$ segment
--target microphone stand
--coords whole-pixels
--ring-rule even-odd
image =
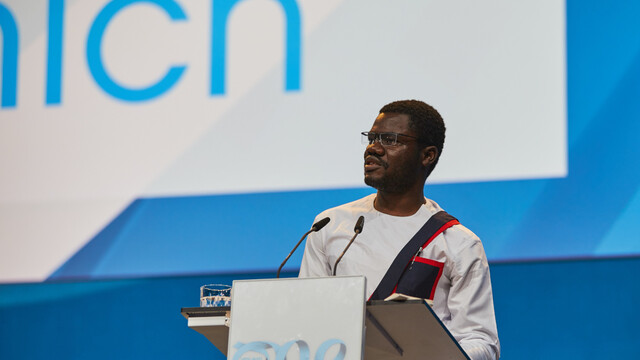
[[[297,248],[306,237],[306,236],[317,229],[313,228],[312,228],[304,234],[300,240],[297,243],[293,249],[288,255],[277,270],[277,274],[276,278],[279,278],[281,269],[292,255],[295,251]]]

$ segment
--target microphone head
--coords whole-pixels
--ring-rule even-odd
[[[314,224],[313,225],[311,229],[313,231],[318,231],[328,224],[330,222],[330,218],[329,217],[325,217]]]
[[[354,228],[354,231],[357,233],[361,233],[363,229],[364,221],[364,216],[360,216],[358,219]]]

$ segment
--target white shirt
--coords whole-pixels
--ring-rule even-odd
[[[328,216],[331,220],[324,228],[308,237],[300,271],[300,277],[330,276],[333,272],[333,265],[354,234],[354,227],[359,216],[365,216],[363,229],[337,266],[336,275],[364,275],[366,279],[366,298],[368,299],[375,290],[398,253],[431,216],[442,209],[434,201],[427,199],[425,204],[414,215],[403,217],[387,215],[376,210],[373,205],[376,194],[324,211],[316,217],[316,221]],[[433,310],[471,358],[475,360],[499,358],[500,348],[495,318],[488,262],[480,239],[463,225],[455,225],[437,236],[419,255],[424,258],[444,263],[443,272],[437,284],[433,300]]]

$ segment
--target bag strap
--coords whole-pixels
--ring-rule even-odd
[[[412,237],[398,254],[394,260],[376,289],[371,296],[369,300],[383,300],[393,293],[406,268],[413,257],[420,249],[424,249],[434,238],[448,228],[459,223],[457,219],[444,211],[441,211],[431,216],[416,234]]]

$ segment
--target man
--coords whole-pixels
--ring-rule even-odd
[[[366,279],[366,298],[383,299],[394,292],[427,299],[432,305],[434,311],[472,359],[499,359],[500,348],[494,312],[489,269],[482,243],[478,237],[443,211],[437,203],[424,197],[425,181],[437,163],[444,144],[445,126],[440,114],[428,104],[415,100],[406,100],[390,103],[382,108],[370,131],[362,133],[368,145],[364,154],[365,183],[378,190],[376,194],[322,212],[315,220],[328,217],[332,220],[324,229],[309,236],[300,270],[300,277],[331,276],[335,262],[354,234],[354,226],[360,215],[365,217],[363,230],[338,264],[336,275],[364,275]]]

